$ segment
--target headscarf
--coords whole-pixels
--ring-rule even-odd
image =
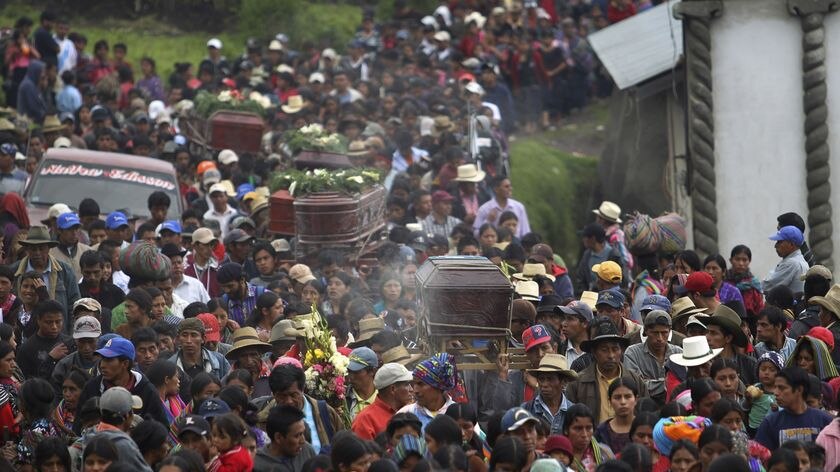
[[[416,437],[410,434],[404,434],[393,451],[392,459],[399,465],[412,453],[420,455],[422,457],[426,457],[427,451],[427,446],[424,439]]]
[[[437,389],[445,392],[453,389],[456,385],[456,372],[453,355],[446,353],[439,353],[419,363],[414,369],[413,374],[415,378]]]
[[[811,336],[806,335],[799,338],[794,349],[784,365],[788,367],[796,365],[796,357],[804,344],[808,343],[814,356],[815,366],[815,374],[820,380],[825,381],[839,376],[836,366],[832,360],[831,353],[825,343],[819,339]]]
[[[669,417],[660,419],[654,427],[653,434],[654,444],[661,455],[665,456],[669,456],[674,442],[681,439],[685,439],[697,445],[701,433],[705,428],[712,424],[711,420],[707,418],[699,416],[686,416],[684,417]]]
[[[30,222],[26,206],[22,198],[16,193],[5,193],[0,201],[0,208],[14,218],[15,221],[20,228],[25,229],[30,227]]]
[[[762,362],[771,362],[780,372],[784,367],[785,361],[782,356],[778,353],[774,351],[768,351],[761,355],[758,359],[756,365],[756,375],[758,375],[759,369]]]

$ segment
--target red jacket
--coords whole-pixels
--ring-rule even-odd
[[[218,458],[220,465],[216,470],[216,472],[252,472],[253,468],[253,461],[248,450],[240,445],[220,455]]]
[[[632,16],[636,14],[636,7],[632,2],[628,2],[623,8],[619,8],[613,5],[612,1],[607,8],[607,18],[609,23],[612,24],[619,22]]]

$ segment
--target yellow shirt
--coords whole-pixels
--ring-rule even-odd
[[[373,403],[377,397],[378,391],[374,390],[373,394],[368,398],[364,399],[360,397],[358,393],[355,394],[356,398],[356,402],[353,406],[352,413],[354,416],[360,412],[360,411]]]
[[[609,400],[608,389],[612,381],[621,376],[621,367],[619,363],[619,372],[617,376],[610,378],[601,373],[596,366],[596,370],[599,392],[600,410],[597,422],[602,422],[614,416],[614,411]]]

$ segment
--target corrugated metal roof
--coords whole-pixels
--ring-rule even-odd
[[[677,63],[683,52],[683,34],[681,21],[674,18],[673,9],[680,0],[669,1],[589,35],[587,39],[595,52],[614,80],[619,89],[625,89],[673,68]]]

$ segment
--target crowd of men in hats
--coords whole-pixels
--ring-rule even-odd
[[[527,208],[513,197],[506,156],[512,134],[546,126],[612,88],[585,42],[586,34],[658,3],[642,0],[443,2],[427,17],[398,0],[388,22],[366,15],[345,54],[304,44],[299,52],[282,33],[264,45],[250,40],[240,58],[226,59],[222,42],[213,37],[194,77],[191,64],[180,63],[164,85],[153,58],[142,58],[136,82],[126,45],[97,41],[89,57],[86,37],[51,12],[44,12],[33,35],[33,21],[21,17],[4,49],[4,91],[19,115],[0,120],[0,218],[4,235],[0,271],[0,469],[34,471],[268,471],[401,472],[438,470],[523,472],[835,470],[840,464],[840,423],[834,420],[840,388],[840,290],[829,268],[816,264],[804,240],[805,222],[794,212],[778,216],[774,242],[780,261],[763,280],[751,273],[751,248],[740,244],[725,256],[639,251],[626,241],[619,204],[604,201],[580,233],[582,256],[571,268],[529,224]],[[324,250],[308,265],[294,259],[294,241],[273,238],[266,228],[266,185],[271,173],[288,165],[282,132],[317,122],[349,139],[349,153],[387,174],[387,240],[378,249],[375,266],[358,263],[339,251]],[[484,256],[510,277],[513,288],[509,348],[525,352],[526,369],[501,354],[493,370],[460,370],[452,354],[424,352],[415,272],[429,256]],[[151,193],[142,219],[123,210],[100,215],[106,195],[93,195],[79,202],[55,202],[42,222],[31,222],[21,195],[45,150],[54,147],[118,151],[168,160],[176,165],[185,212],[170,216],[173,203],[165,193]],[[179,124],[193,97],[200,92],[260,93],[271,101],[270,131],[259,156],[223,150],[210,158],[194,156]],[[315,392],[304,368],[308,353],[307,320],[322,317],[346,366],[347,399],[336,406]],[[476,112],[480,152],[468,154],[469,112]],[[16,125],[23,118],[40,127],[23,136]]]

